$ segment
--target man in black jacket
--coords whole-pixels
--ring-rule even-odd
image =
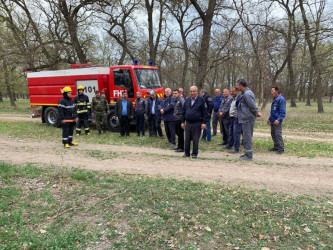
[[[145,136],[145,121],[144,117],[146,110],[146,100],[141,97],[142,95],[142,93],[141,92],[137,92],[137,98],[135,101],[135,108],[136,126],[137,136],[140,136],[140,131],[142,131],[142,136]]]
[[[205,100],[198,95],[198,89],[195,85],[190,88],[190,97],[186,99],[184,105],[182,113],[182,123],[181,125],[184,130],[185,128],[185,153],[182,157],[190,157],[190,145],[192,140],[193,142],[192,158],[197,158],[199,142],[200,137],[201,133],[201,130],[206,128],[206,122],[208,121],[208,117],[207,110],[205,106]]]
[[[127,91],[123,91],[122,94],[122,98],[117,100],[116,105],[116,114],[119,120],[120,124],[120,136],[124,136],[126,132],[126,136],[129,136],[130,132],[130,119],[134,119],[134,111],[133,106],[131,100],[128,99],[128,95]]]
[[[165,98],[161,103],[161,107],[160,112],[161,112],[164,123],[166,135],[171,146],[174,150],[175,144],[175,124],[174,111],[175,101],[172,95],[171,89],[166,87],[165,92]]]
[[[178,145],[175,151],[176,152],[184,152],[184,128],[183,130],[181,126],[182,120],[182,112],[185,101],[185,100],[180,94],[179,89],[178,91],[177,89],[173,91],[173,96],[175,100],[174,114],[175,122],[175,128],[176,134],[178,138]]]
[[[68,86],[62,89],[63,98],[58,102],[58,110],[59,118],[61,122],[63,130],[62,137],[62,141],[64,145],[65,148],[70,148],[70,146],[76,146],[79,144],[78,143],[71,141],[73,140],[74,120],[77,122],[78,121],[76,109],[74,103],[75,102],[71,99],[71,95],[72,91],[71,88]]]
[[[200,96],[204,99],[205,103],[205,106],[207,110],[207,113],[208,119],[206,123],[206,127],[203,131],[202,140],[210,142],[212,139],[210,122],[211,118],[211,116],[214,105],[211,98],[207,92],[207,91],[203,89],[201,90],[200,91]]]

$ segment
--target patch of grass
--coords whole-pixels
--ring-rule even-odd
[[[0,167],[0,176],[11,180],[11,183],[1,183],[0,196],[0,248],[12,249],[23,248],[69,248],[74,249],[107,247],[127,249],[176,248],[198,249],[228,248],[259,249],[264,246],[273,249],[315,248],[329,249],[333,247],[333,213],[332,200],[324,198],[314,198],[302,196],[291,196],[237,187],[231,187],[170,179],[150,178],[139,176],[128,176],[112,173],[106,173],[73,169],[38,168],[31,165],[26,167],[4,164]],[[38,180],[27,178],[25,172],[40,172]]]
[[[36,141],[43,140],[61,143],[61,139],[62,129],[51,127],[41,123],[22,121],[4,121],[0,123],[0,134],[8,135],[14,137],[27,139],[31,139]],[[91,129],[92,135],[88,136],[83,135],[79,137],[75,137],[74,140],[80,143],[94,143],[110,145],[129,146],[139,146],[164,149],[169,150],[170,146],[167,139],[153,138],[147,136],[145,137],[138,137],[132,133],[130,137],[120,137],[118,133],[108,133],[98,137],[96,130],[92,127]],[[333,143],[327,142],[318,142],[314,141],[310,142],[306,141],[299,141],[291,139],[285,139],[285,144],[286,154],[303,157],[314,157],[318,156],[327,157],[333,157],[332,155]],[[267,153],[267,149],[271,148],[273,145],[272,141],[270,137],[265,138],[257,137],[253,138],[254,153]],[[211,152],[222,151],[221,146],[216,145],[222,142],[221,136],[214,136],[211,143],[203,142],[199,142],[199,150],[202,152]],[[101,160],[120,157],[118,152],[111,152],[107,153],[96,150],[88,152],[91,157]]]
[[[4,98],[2,103],[0,103],[0,113],[13,113],[28,114],[32,114],[33,112],[31,108],[29,99],[17,99],[16,103],[15,101],[16,107],[12,107],[10,104],[10,102],[9,98]]]

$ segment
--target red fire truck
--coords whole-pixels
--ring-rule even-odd
[[[42,122],[51,126],[55,126],[59,125],[58,113],[57,109],[58,101],[62,98],[62,94],[60,90],[67,86],[72,87],[72,99],[77,93],[77,87],[81,85],[84,87],[84,91],[91,101],[95,94],[95,90],[100,90],[105,96],[109,103],[111,114],[108,115],[108,128],[112,131],[119,131],[119,122],[115,116],[115,108],[116,100],[122,96],[122,91],[127,90],[128,94],[134,105],[137,90],[142,92],[142,96],[146,98],[147,91],[155,90],[158,96],[162,98],[164,94],[156,67],[152,66],[128,65],[123,65],[107,67],[96,67],[89,64],[74,64],[70,69],[64,70],[33,72],[27,74],[27,78],[30,100],[30,104],[35,111],[40,106],[43,108],[38,112],[42,119]]]

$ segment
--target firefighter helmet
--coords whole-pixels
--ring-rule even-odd
[[[77,90],[84,90],[84,88],[81,84],[80,86],[78,86]]]
[[[68,86],[67,86],[63,88],[62,92],[64,93],[68,92],[72,92],[72,89]]]

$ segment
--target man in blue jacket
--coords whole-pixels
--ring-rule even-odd
[[[175,101],[172,95],[171,89],[166,87],[165,92],[165,99],[162,101],[161,106],[160,113],[162,114],[162,118],[164,121],[166,135],[171,146],[173,149],[175,146],[175,122],[174,113]]]
[[[273,97],[273,101],[272,103],[270,116],[267,122],[267,124],[271,126],[271,136],[274,144],[273,148],[269,149],[269,151],[277,151],[278,154],[283,154],[284,152],[284,144],[282,134],[282,122],[286,115],[286,101],[282,95],[280,94],[279,89],[278,87],[274,87],[271,89],[271,93]]]
[[[216,136],[217,132],[217,124],[220,123],[220,133],[222,133],[222,123],[221,118],[219,115],[219,109],[222,101],[224,97],[221,93],[221,90],[219,89],[215,89],[215,95],[212,101],[213,103],[213,119],[212,123],[213,131],[213,135],[211,136]]]
[[[198,152],[199,141],[201,133],[201,130],[206,128],[206,124],[208,120],[207,110],[205,106],[205,102],[203,98],[198,95],[198,89],[195,85],[190,88],[190,97],[186,99],[184,105],[182,113],[182,122],[181,126],[185,131],[185,153],[182,157],[190,157],[191,140],[193,143],[192,158],[197,158]]]

